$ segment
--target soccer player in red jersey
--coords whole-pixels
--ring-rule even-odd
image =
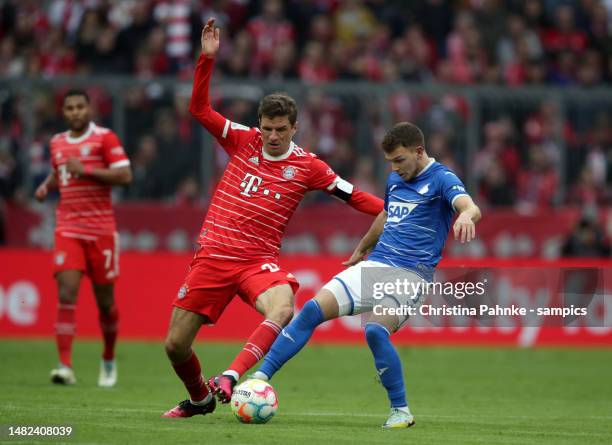
[[[197,64],[190,106],[190,112],[219,142],[229,155],[230,160],[212,198],[198,242],[200,246],[192,261],[187,277],[176,298],[165,345],[166,352],[177,374],[191,397],[165,413],[162,417],[185,417],[212,412],[215,407],[215,400],[209,389],[223,402],[227,403],[231,397],[233,387],[241,376],[264,356],[282,329],[292,319],[294,298],[298,285],[294,276],[280,268],[278,264],[281,237],[292,215],[306,192],[310,190],[323,190],[343,200],[356,209],[374,216],[383,210],[383,200],[357,189],[341,178],[324,162],[291,141],[297,129],[297,109],[294,99],[284,94],[272,94],[263,98],[259,107],[259,128],[250,128],[230,121],[211,108],[209,97],[209,87],[215,56],[219,48],[219,29],[214,27],[214,19],[209,19],[201,34],[202,53]],[[214,324],[236,294],[266,318],[254,331],[226,371],[204,382],[199,361],[192,349],[193,341],[202,324]]]
[[[119,245],[111,199],[111,189],[113,185],[125,185],[131,182],[132,175],[129,161],[117,136],[111,130],[98,126],[91,121],[89,97],[84,90],[70,90],[65,94],[63,102],[63,114],[70,130],[55,135],[50,142],[52,170],[35,192],[35,197],[42,202],[51,188],[59,188],[60,197],[56,212],[55,243],[53,257],[53,272],[58,285],[59,301],[56,328],[56,339],[59,355],[59,366],[51,371],[51,382],[62,384],[75,384],[76,380],[71,361],[72,344],[75,333],[75,309],[82,274],[87,274],[91,279],[99,313],[99,320],[104,342],[98,385],[104,387],[113,387],[117,379],[114,351],[117,334],[118,313],[114,300],[114,283],[119,274]]]

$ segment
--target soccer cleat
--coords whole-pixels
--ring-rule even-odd
[[[415,422],[413,415],[408,412],[402,410],[397,408],[392,408],[390,416],[382,426],[384,428],[407,428],[413,426]]]
[[[217,397],[221,403],[229,403],[232,397],[233,389],[237,382],[233,377],[221,374],[210,378],[207,383],[208,387],[213,394],[217,396]]]
[[[76,384],[76,377],[72,368],[60,364],[57,368],[53,369],[50,374],[51,381],[56,384],[71,385]]]
[[[166,412],[161,416],[164,418],[168,418],[191,417],[197,415],[205,415],[214,411],[216,406],[216,402],[215,398],[211,396],[209,402],[203,405],[195,405],[188,399],[181,402],[174,408]]]
[[[102,360],[100,366],[100,370],[98,380],[98,386],[108,388],[115,386],[117,379],[117,366],[115,360]]]

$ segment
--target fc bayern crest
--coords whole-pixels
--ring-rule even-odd
[[[296,174],[296,170],[294,167],[290,166],[287,166],[282,169],[282,174],[284,178],[290,180],[294,178]]]
[[[91,147],[89,145],[85,145],[80,148],[81,157],[82,156],[87,156],[89,155],[91,151]]]
[[[57,252],[55,259],[55,263],[59,266],[63,265],[65,261],[66,255],[66,253],[64,252]]]
[[[178,296],[177,294],[178,299],[183,299],[186,295],[189,290],[188,285],[184,285],[179,289]]]

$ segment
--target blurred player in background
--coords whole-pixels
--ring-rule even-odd
[[[446,167],[427,155],[422,131],[413,124],[404,122],[396,125],[386,134],[382,144],[383,151],[393,170],[389,177],[386,190],[384,210],[380,213],[345,265],[350,267],[337,275],[311,300],[306,303],[297,317],[285,328],[272,346],[261,367],[252,377],[268,380],[292,357],[303,348],[317,326],[327,320],[343,316],[366,313],[365,335],[374,358],[377,373],[388,394],[391,405],[391,414],[382,427],[389,428],[409,427],[415,423],[408,407],[401,362],[389,338],[407,319],[408,315],[373,314],[374,300],[366,289],[364,271],[368,268],[378,268],[386,278],[382,283],[390,283],[399,276],[416,283],[431,282],[449,231],[454,211],[459,213],[453,228],[455,238],[467,243],[475,237],[475,224],[481,217],[480,210],[474,203],[459,178]],[[386,295],[380,300],[381,309],[419,303],[421,295],[417,293],[413,295]],[[370,251],[368,260],[361,262]],[[374,275],[381,272],[369,270]]]
[[[199,248],[190,266],[190,271],[176,298],[165,346],[167,354],[177,374],[189,392],[190,398],[164,414],[164,417],[185,417],[212,412],[216,402],[208,388],[214,392],[222,402],[229,402],[236,380],[263,357],[282,329],[293,317],[294,294],[299,287],[296,279],[278,266],[281,237],[292,215],[306,192],[310,190],[324,190],[360,211],[377,216],[383,208],[382,200],[359,190],[337,176],[327,164],[292,142],[297,126],[297,109],[294,100],[285,94],[272,94],[263,98],[259,107],[259,128],[251,128],[229,121],[210,107],[209,86],[216,54],[219,48],[219,29],[214,27],[214,19],[209,19],[201,34],[202,53],[197,64],[190,106],[191,113],[219,142],[231,158],[211,201],[199,239]],[[223,374],[210,378],[207,385],[202,379],[200,363],[192,349],[193,341],[202,324],[214,324],[236,294],[266,318],[249,337],[245,346]]]
[[[117,136],[109,129],[97,126],[91,119],[90,101],[86,92],[81,90],[69,90],[63,98],[63,114],[70,130],[55,135],[50,142],[52,171],[34,193],[37,200],[44,201],[50,189],[59,189],[60,197],[56,212],[55,244],[53,258],[53,270],[58,286],[59,301],[56,328],[56,338],[59,355],[59,366],[51,371],[51,381],[60,384],[75,384],[76,378],[72,366],[72,345],[76,329],[75,316],[76,303],[81,279],[84,273],[90,277],[99,312],[99,319],[104,341],[104,346],[98,384],[103,387],[113,387],[117,380],[117,369],[114,357],[114,351],[117,335],[118,314],[114,299],[114,283],[119,274],[119,243],[111,200],[111,189],[113,185],[128,185],[132,178],[130,163]]]

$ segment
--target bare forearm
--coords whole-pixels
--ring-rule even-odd
[[[472,222],[476,223],[477,222],[481,219],[481,213],[479,208],[474,204],[473,204],[468,207],[461,211],[460,210],[460,215],[465,215],[465,217],[469,218]]]
[[[48,175],[43,182],[43,183],[47,188],[52,189],[56,189],[58,186],[57,178],[55,170],[52,170]]]

